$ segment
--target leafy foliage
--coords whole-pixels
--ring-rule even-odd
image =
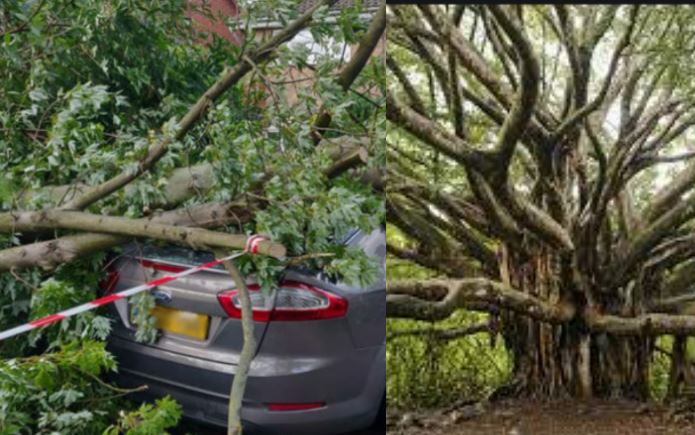
[[[137,328],[135,336],[137,342],[154,343],[158,337],[158,331],[156,328],[156,319],[150,315],[150,311],[155,307],[155,301],[153,296],[147,292],[143,292],[132,297],[130,301],[131,317],[131,321]]]
[[[101,404],[111,393],[104,383],[94,382],[94,378],[101,374],[115,369],[115,362],[112,356],[106,352],[104,343],[92,341],[74,341],[61,347],[59,352],[29,357],[0,361],[0,433],[5,434],[50,432],[84,434],[91,434],[97,428],[105,428],[115,410],[112,405],[106,406],[87,406],[91,403]]]
[[[483,400],[509,380],[510,368],[510,361],[501,339],[491,344],[488,335],[483,333],[444,342],[428,335],[413,337],[405,336],[389,339],[387,354],[387,395],[390,405],[405,408],[438,407],[464,400]],[[388,319],[387,324],[387,334],[395,331],[421,329],[447,329],[458,328],[480,322],[482,316],[462,311],[446,320],[435,324],[417,321]]]
[[[99,376],[116,370],[116,362],[106,350],[103,342],[87,340],[67,343],[56,352],[35,356],[0,361],[0,434],[68,433],[90,435],[96,433],[112,434],[151,435],[165,433],[164,429],[175,426],[182,414],[179,405],[168,397],[157,401],[153,404],[144,404],[136,411],[125,413],[121,410],[126,403],[119,398],[130,391],[116,388],[100,380]],[[118,418],[117,425],[108,424]]]
[[[82,315],[64,319],[60,324],[32,331],[29,338],[30,344],[34,344],[41,338],[45,339],[50,350],[62,344],[80,338],[88,338],[105,340],[110,331],[110,319],[97,315],[93,312],[89,312]],[[54,278],[49,278],[43,282],[32,297],[31,306],[31,317],[35,319],[50,315],[67,308],[88,302],[94,296],[94,292],[81,292],[67,282],[58,281]]]
[[[117,424],[110,427],[104,431],[104,435],[117,435],[121,434],[132,435],[153,435],[166,434],[165,429],[176,426],[181,416],[181,406],[168,396],[163,398],[156,400],[154,404],[144,403],[137,410],[127,413],[122,413]]]
[[[164,121],[180,115],[213,82],[223,65],[222,59],[231,58],[231,47],[218,41],[208,47],[196,43],[196,36],[189,21],[182,16],[187,4],[182,0],[168,0],[155,4],[143,1],[80,2],[58,1],[42,8],[25,31],[6,35],[2,50],[0,69],[7,78],[0,89],[4,104],[0,111],[0,122],[7,133],[1,143],[4,154],[0,166],[15,189],[35,188],[45,184],[83,183],[94,184],[114,175],[122,167],[135,164],[155,134],[151,131]],[[24,17],[25,1],[4,2],[4,16]],[[178,163],[176,158],[165,160],[160,168],[164,171]],[[9,21],[2,26],[7,29],[14,23]]]

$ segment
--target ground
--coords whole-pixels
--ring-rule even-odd
[[[668,408],[657,405],[623,401],[593,402],[562,401],[549,403],[516,400],[496,403],[491,405],[471,404],[441,411],[417,412],[389,412],[388,420],[389,424],[388,433],[395,435],[412,435],[426,433],[430,435],[621,435],[690,435],[695,434],[695,413],[674,412],[672,408]]]
[[[174,435],[218,435],[226,435],[227,433],[226,429],[205,425],[184,419],[177,429],[170,432]],[[384,435],[383,428],[381,431],[374,429],[367,429],[367,430],[348,433],[343,435]]]

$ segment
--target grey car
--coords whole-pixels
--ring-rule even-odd
[[[381,227],[369,234],[353,230],[343,241],[346,245],[359,247],[380,263],[380,273],[376,282],[368,288],[356,288],[328,280],[322,274],[303,270],[288,270],[281,284],[266,298],[250,278],[249,284],[254,308],[254,322],[257,345],[256,354],[251,366],[241,415],[245,428],[254,432],[284,434],[336,434],[362,429],[375,424],[383,425],[385,401],[385,233]],[[162,336],[152,345],[136,342],[127,299],[118,301],[110,308],[116,320],[107,347],[118,359],[119,371],[115,379],[123,387],[148,386],[144,395],[148,398],[170,395],[182,405],[185,416],[213,425],[226,426],[228,395],[242,345],[241,314],[234,283],[222,267],[199,272],[158,287],[153,292],[158,304],[154,311]],[[122,290],[212,259],[211,254],[178,247],[159,248],[146,246],[128,248],[113,264],[105,288],[106,292]]]

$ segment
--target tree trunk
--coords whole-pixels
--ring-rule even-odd
[[[648,395],[648,369],[650,342],[649,338],[617,336],[605,333],[591,333],[578,310],[578,314],[570,321],[562,324],[554,325],[536,320],[525,315],[509,311],[500,311],[501,331],[513,361],[511,383],[499,393],[540,397],[576,397],[586,399],[594,397],[624,397],[638,399],[646,399]],[[570,284],[560,279],[558,258],[540,249],[532,258],[520,259],[502,249],[500,257],[500,269],[502,280],[511,286],[539,298],[555,303],[568,297]]]

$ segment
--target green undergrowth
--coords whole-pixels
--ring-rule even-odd
[[[118,388],[101,380],[100,376],[108,372],[116,371],[116,360],[106,351],[104,342],[86,340],[67,343],[54,352],[0,361],[0,435],[29,434],[63,434],[88,435],[101,433],[113,435],[122,433],[132,435],[152,435],[166,433],[165,429],[176,426],[181,416],[180,406],[168,397],[151,404],[144,404],[132,411],[123,411],[135,407],[123,398],[132,391]]]
[[[486,321],[486,315],[460,310],[448,319],[435,323],[400,319],[387,319],[387,395],[390,406],[406,408],[422,408],[443,406],[462,400],[480,400],[505,383],[510,373],[510,361],[500,337],[492,343],[487,333],[480,333],[451,340],[438,340],[428,335],[392,337],[395,332],[431,329],[446,329],[461,328]],[[388,280],[411,279],[423,279],[433,276],[430,271],[411,263],[389,258],[387,262]]]
[[[484,398],[507,380],[510,370],[510,362],[501,340],[491,343],[487,333],[479,333],[458,339],[443,341],[426,336],[402,336],[389,339],[387,349],[387,395],[391,406],[409,408],[432,407],[444,406],[462,400],[479,400]],[[483,315],[464,311],[460,311],[445,321],[433,324],[425,322],[389,319],[387,323],[387,334],[395,331],[431,328],[443,329],[458,328],[485,320]]]

